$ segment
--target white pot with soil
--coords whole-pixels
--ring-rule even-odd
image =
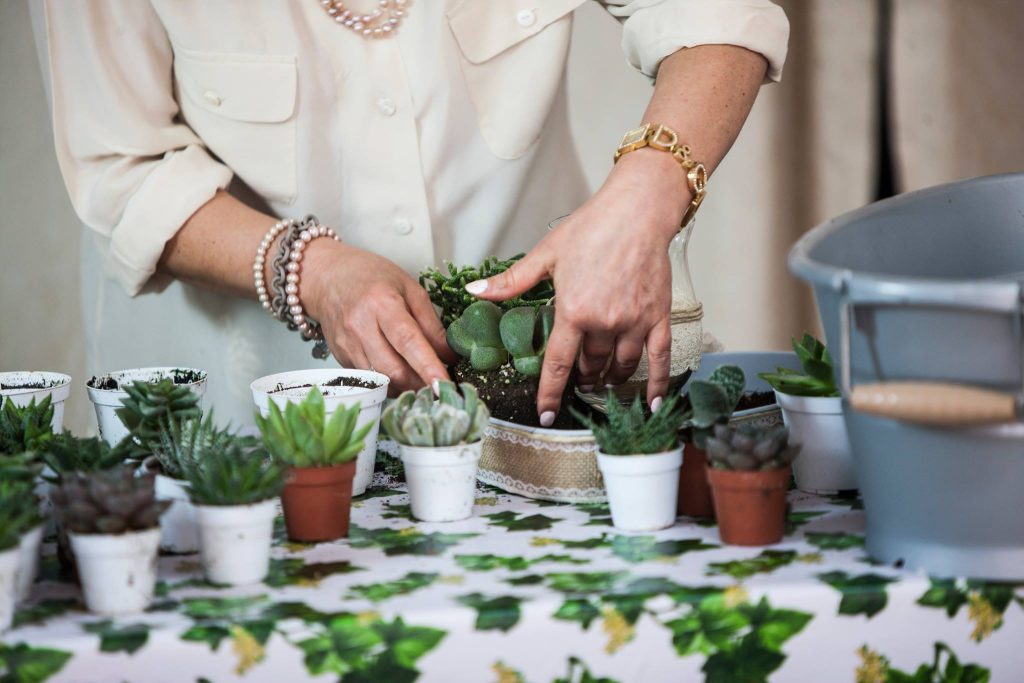
[[[21,535],[18,547],[19,555],[19,572],[17,596],[20,601],[28,598],[38,573],[40,560],[40,551],[44,528],[44,524],[40,524]]]
[[[274,521],[277,511],[277,499],[249,505],[199,505],[195,507],[201,543],[202,563],[205,576],[212,583],[223,585],[243,585],[257,583],[263,580],[268,573]]]
[[[427,522],[448,522],[471,518],[475,499],[477,466],[481,456],[482,440],[474,443],[443,447],[418,447],[401,445],[400,450],[410,497],[412,514],[416,519]]]
[[[655,454],[631,455],[610,455],[598,451],[597,456],[598,467],[602,474],[606,490],[614,527],[624,531],[652,531],[669,527],[676,523],[679,476],[683,449],[680,447],[674,450]]]
[[[172,478],[162,474],[157,474],[155,480],[156,499],[171,501],[170,505],[160,519],[160,538],[159,547],[161,551],[176,554],[194,553],[200,551],[200,540],[196,509],[189,497],[190,482]]]
[[[15,607],[18,600],[18,587],[21,557],[18,545],[4,551],[0,551],[0,633],[7,631],[11,626]]]
[[[858,488],[857,476],[842,410],[842,399],[838,397],[816,397],[787,394],[776,391],[777,399],[782,411],[784,421],[790,432],[790,443],[801,445],[801,454],[792,465],[795,483],[800,490],[821,494],[827,494]]]
[[[0,372],[0,404],[9,399],[19,406],[26,406],[34,399],[37,404],[47,396],[51,396],[51,401],[54,411],[51,424],[54,432],[59,434],[63,428],[63,419],[66,399],[69,398],[72,378],[68,375],[54,372],[26,371],[14,371],[10,372]]]
[[[122,408],[122,401],[129,395],[121,387],[134,382],[145,382],[154,383],[170,378],[178,385],[186,385],[201,398],[205,394],[207,385],[207,371],[189,368],[169,367],[152,367],[119,371],[93,377],[86,382],[87,393],[95,408],[100,435],[112,447],[128,435],[128,431],[116,414],[117,409]]]
[[[337,368],[339,369],[316,369],[285,372],[263,377],[254,381],[251,386],[254,401],[262,416],[267,417],[269,401],[273,401],[283,410],[288,402],[299,402],[306,397],[311,387],[317,386],[323,394],[327,420],[338,407],[347,407],[359,402],[360,408],[357,430],[372,421],[372,427],[366,437],[364,447],[357,458],[356,472],[353,484],[353,495],[362,495],[371,482],[375,465],[381,408],[387,396],[389,377],[374,371]]]
[[[90,612],[103,615],[123,615],[141,612],[151,604],[155,587],[157,552],[160,536],[160,528],[155,528],[118,534],[82,534],[70,532],[69,537],[76,560],[78,573],[86,606]]]

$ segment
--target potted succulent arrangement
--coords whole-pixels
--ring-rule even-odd
[[[8,399],[18,406],[24,406],[33,401],[40,402],[48,397],[53,407],[51,426],[53,432],[59,433],[63,427],[64,404],[70,393],[72,378],[65,374],[53,372],[23,371],[12,371],[10,372],[0,372],[0,403],[4,403]]]
[[[786,427],[760,428],[749,425],[735,427],[719,424],[714,426],[714,433],[705,440],[709,464],[707,476],[713,491],[715,510],[719,531],[723,542],[733,545],[756,546],[778,543],[783,537],[786,513],[786,494],[791,474],[791,464],[800,452],[799,446],[789,444],[789,433]]]
[[[276,516],[277,500],[285,484],[285,466],[271,458],[256,438],[233,435],[216,449],[206,452],[201,461],[189,467],[186,472],[190,485],[190,497],[195,507],[199,530],[203,570],[208,582],[224,585],[242,585],[261,582],[268,573],[274,520]]]
[[[382,422],[389,436],[399,444],[414,517],[426,522],[445,522],[465,519],[471,516],[475,498],[477,465],[480,457],[483,432],[489,420],[490,413],[471,384],[461,384],[461,394],[453,382],[440,382],[439,399],[435,403],[431,387],[425,387],[418,392],[406,391],[383,412]]]
[[[160,535],[159,518],[170,502],[156,500],[153,473],[136,476],[134,467],[122,465],[115,468],[90,474],[73,473],[52,491],[52,499],[64,527],[68,532],[87,609],[98,614],[115,615],[135,613],[143,610],[151,603],[154,591],[157,550]]]
[[[268,416],[264,417],[257,412],[255,418],[267,450],[278,460],[288,466],[288,481],[283,490],[282,503],[288,536],[295,541],[314,542],[335,540],[348,536],[352,487],[357,457],[364,447],[365,440],[376,422],[358,426],[361,406],[357,403],[344,408],[337,408],[327,420],[324,397],[315,385],[301,403],[288,402],[283,413],[274,400],[268,403]]]
[[[24,563],[20,594],[25,594],[35,579],[38,568],[38,551],[49,515],[40,509],[40,501],[47,502],[47,484],[38,480],[41,467],[38,461],[38,453],[47,448],[54,438],[52,427],[56,410],[50,396],[46,395],[37,403],[34,397],[20,404],[12,398],[0,399],[3,403],[0,413],[0,475],[7,481],[17,480],[26,484],[30,490],[38,523],[24,533],[20,542]]]
[[[763,373],[759,376],[769,383],[775,390],[785,423],[789,428],[793,442],[801,445],[801,458],[792,466],[797,488],[814,493],[830,493],[858,489],[857,476],[842,410],[842,400],[835,384],[832,359],[825,345],[810,334],[805,334],[800,341],[793,339],[793,347],[803,368],[803,373],[782,367],[773,373]]]
[[[680,469],[683,458],[679,432],[685,417],[679,406],[678,395],[670,395],[649,418],[638,396],[628,409],[611,395],[607,402],[607,423],[599,423],[576,411],[576,417],[591,429],[599,447],[597,455],[598,465],[603,476],[614,527],[627,531],[650,531],[668,527],[675,523]]]
[[[39,501],[33,490],[33,470],[21,467],[20,463],[29,464],[28,457],[19,459],[9,458],[0,471],[0,633],[10,627],[13,611],[16,604],[27,597],[38,568],[39,546],[42,529]]]
[[[87,393],[95,408],[100,436],[113,446],[120,442],[128,433],[129,428],[124,425],[117,412],[129,396],[126,386],[136,383],[156,383],[166,379],[176,386],[185,387],[199,398],[196,405],[200,405],[207,386],[207,372],[198,369],[167,367],[153,367],[119,371],[93,377],[86,382]]]
[[[362,495],[371,482],[375,466],[380,415],[387,394],[390,381],[386,375],[370,370],[359,370],[334,368],[292,371],[266,376],[254,381],[250,387],[258,410],[264,418],[269,417],[269,403],[275,403],[281,409],[290,401],[301,401],[312,387],[317,387],[324,399],[326,414],[329,419],[338,408],[348,408],[354,405],[360,406],[357,424],[358,429],[369,426],[362,451],[357,455],[355,475],[353,482],[353,495]]]

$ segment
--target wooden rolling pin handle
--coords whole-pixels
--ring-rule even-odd
[[[921,382],[893,382],[857,385],[850,392],[850,403],[853,409],[863,413],[914,423],[939,426],[971,426],[1013,422],[1017,420],[1017,409],[1015,397],[1004,393],[952,384]]]

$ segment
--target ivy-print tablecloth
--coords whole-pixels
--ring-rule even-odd
[[[82,612],[78,589],[61,579],[57,559],[47,554],[32,600],[17,611],[15,627],[0,642],[0,681],[146,682],[331,681],[530,683],[631,683],[639,681],[953,682],[1024,681],[1024,586],[935,579],[868,561],[863,548],[863,516],[857,499],[828,499],[792,492],[788,536],[771,548],[723,547],[714,526],[681,519],[675,527],[658,533],[630,535],[613,530],[606,505],[563,505],[533,501],[482,487],[472,520],[448,524],[415,523],[401,486],[377,485],[354,503],[352,533],[348,541],[310,546],[287,543],[279,523],[271,575],[264,585],[229,590],[204,583],[197,556],[161,557],[157,602],[145,614],[113,620]]]

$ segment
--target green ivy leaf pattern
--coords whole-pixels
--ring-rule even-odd
[[[567,599],[554,614],[554,618],[562,620],[578,622],[584,630],[588,629],[590,625],[593,621],[601,616],[601,611],[589,598],[580,598],[578,599]]]
[[[271,560],[268,576],[264,581],[270,587],[292,586],[296,585],[314,587],[319,585],[320,581],[330,576],[341,574],[346,574],[364,570],[360,567],[353,566],[349,561],[321,562],[308,563],[301,558],[275,558]]]
[[[841,570],[818,574],[818,578],[841,593],[841,599],[838,614],[849,615],[863,614],[869,618],[873,616],[884,609],[887,603],[886,586],[897,579],[870,573],[857,576],[851,576]]]
[[[611,513],[608,503],[580,503],[573,505],[576,509],[586,513],[590,519],[583,525],[588,526],[612,526]]]
[[[376,487],[369,487],[362,495],[352,497],[354,501],[365,501],[381,497],[390,497],[404,494],[403,491],[386,487],[378,486]]]
[[[81,625],[86,632],[98,634],[100,638],[100,652],[125,652],[133,654],[145,645],[148,640],[150,627],[146,624],[141,623],[122,625],[115,625],[110,619]]]
[[[566,677],[554,679],[553,683],[619,683],[615,679],[592,675],[589,669],[582,660],[576,657],[570,657],[568,664],[568,671]]]
[[[954,618],[965,604],[968,609],[968,618],[973,627],[971,638],[977,642],[982,641],[1002,626],[1005,611],[1015,599],[1015,589],[1024,584],[971,580],[931,579],[929,589],[916,601],[923,606],[944,609],[949,618]],[[1024,600],[1020,605],[1024,608]]]
[[[387,503],[383,508],[380,516],[383,519],[403,519],[412,522],[416,522],[411,510],[411,504],[399,504]]]
[[[855,673],[857,683],[989,683],[992,671],[979,664],[970,663],[962,664],[949,646],[942,642],[935,642],[934,647],[934,654],[932,662],[922,664],[911,673],[893,667],[887,657],[865,646],[858,651],[862,663]]]
[[[587,564],[590,560],[577,558],[567,555],[549,554],[536,558],[530,559],[517,556],[499,556],[491,554],[480,554],[478,555],[456,555],[454,559],[459,566],[470,571],[489,571],[501,568],[513,571],[523,571],[535,564],[552,563]]]
[[[375,603],[383,601],[396,596],[408,594],[431,585],[441,576],[437,573],[410,572],[402,577],[393,581],[361,585],[355,585],[350,588],[350,596],[354,598],[363,598]]]
[[[72,610],[79,611],[84,608],[78,599],[45,599],[33,605],[24,605],[18,608],[13,619],[13,628],[29,625],[36,625],[41,624],[51,618],[61,616]]]
[[[632,536],[616,535],[611,542],[611,548],[614,555],[630,563],[639,563],[654,560],[666,560],[675,558],[689,552],[714,549],[720,546],[706,543],[700,539],[683,539],[658,541],[655,536]]]
[[[841,532],[806,532],[806,538],[809,543],[823,550],[844,550],[855,548],[863,547],[865,541],[864,536],[839,531]]]
[[[707,576],[715,576],[726,575],[738,580],[742,580],[761,573],[769,573],[798,561],[814,563],[822,561],[820,554],[814,553],[802,555],[793,550],[780,550],[766,549],[754,558],[709,563],[705,572]]]
[[[225,639],[235,637],[241,632],[250,636],[260,646],[265,645],[273,631],[276,623],[275,619],[266,617],[263,613],[271,604],[266,595],[246,597],[189,598],[182,601],[185,615],[194,620],[194,624],[180,636],[183,641],[206,643],[212,651],[217,651]]]
[[[785,527],[785,535],[792,535],[802,526],[814,519],[822,515],[826,514],[826,511],[797,511],[789,510],[786,518]]]
[[[509,510],[482,516],[490,520],[489,525],[502,527],[509,531],[539,531],[551,528],[552,524],[562,520],[558,518],[554,518],[541,514],[525,515]]]
[[[477,533],[460,533],[456,534],[435,532],[424,533],[414,526],[401,529],[380,528],[376,529],[369,529],[351,524],[349,541],[352,548],[381,548],[387,556],[408,555],[438,556],[463,540],[477,536]]]
[[[505,583],[514,586],[525,586],[538,585],[543,583],[545,579],[542,575],[534,574],[521,575],[523,576],[512,577],[505,579]]]
[[[500,630],[506,632],[517,624],[521,616],[521,598],[514,596],[500,596],[488,598],[479,593],[474,593],[457,598],[459,603],[472,608],[478,613],[475,625],[476,630]]]
[[[14,683],[42,683],[59,672],[72,657],[71,653],[56,649],[32,647],[24,643],[18,643],[13,645],[0,641],[0,681]]]

